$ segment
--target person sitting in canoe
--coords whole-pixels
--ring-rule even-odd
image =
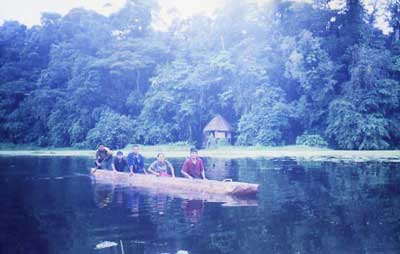
[[[98,149],[96,152],[96,157],[95,164],[97,169],[107,169],[111,170],[112,168],[112,150],[106,147],[102,144],[101,143],[98,147]]]
[[[195,178],[202,179],[206,179],[205,175],[205,171],[203,161],[198,157],[198,153],[197,149],[191,147],[190,152],[190,157],[186,159],[183,165],[181,172],[182,173],[184,177],[191,179]]]
[[[157,160],[152,163],[148,168],[147,171],[154,175],[161,176],[175,177],[174,170],[173,166],[172,165],[169,161],[165,159],[165,155],[163,153],[159,153],[157,156]],[[168,172],[168,167],[171,173],[170,175]]]
[[[124,154],[120,151],[117,152],[117,156],[114,160],[112,165],[113,171],[124,172],[128,165],[126,160],[124,159],[123,155]]]
[[[132,149],[132,152],[128,154],[128,159],[127,157],[128,162],[128,166],[131,174],[134,173],[146,173],[144,170],[144,157],[140,154],[138,145],[134,145]]]

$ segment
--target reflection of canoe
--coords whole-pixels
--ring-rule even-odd
[[[92,170],[91,173],[96,182],[136,187],[148,189],[150,191],[154,191],[188,199],[192,199],[196,197],[207,199],[207,196],[210,200],[214,196],[230,196],[231,199],[240,197],[253,196],[258,192],[259,184],[254,184],[239,182],[229,182],[210,180],[194,180],[183,178],[159,177],[152,175],[135,174],[131,175],[129,173],[115,172],[107,170]]]
[[[137,191],[141,193],[153,195],[167,195],[172,197],[181,199],[186,200],[200,200],[205,201],[211,203],[223,203],[222,206],[258,206],[258,201],[255,196],[239,196],[231,195],[216,193],[204,192],[206,191],[199,192],[195,192],[191,190],[187,191],[186,190],[170,189],[166,190],[160,187],[154,187],[149,188],[141,187],[134,187],[133,191]]]

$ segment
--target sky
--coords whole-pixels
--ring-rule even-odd
[[[40,17],[42,12],[55,12],[64,15],[68,13],[72,9],[78,7],[82,7],[93,10],[102,14],[108,15],[120,9],[127,0],[0,0],[0,25],[6,20],[16,20],[28,26],[36,25],[40,24]],[[182,16],[186,17],[201,13],[211,14],[222,2],[222,0],[159,0],[161,7],[161,14],[168,20],[168,14],[170,9],[176,9]]]
[[[126,0],[0,0],[0,25],[6,20],[16,20],[28,26],[29,27],[40,24],[41,12],[55,12],[64,15],[74,8],[81,7],[95,11],[104,15],[108,15],[119,10],[125,4]],[[167,28],[173,17],[174,13],[169,10],[176,9],[181,17],[189,17],[196,14],[201,14],[211,15],[215,9],[222,4],[224,0],[158,0],[161,7],[160,17],[162,18],[153,25],[161,30]],[[378,25],[385,33],[389,32],[388,28],[383,19],[378,19]],[[377,1],[375,0],[364,0],[368,10],[371,7],[371,3]],[[346,0],[334,0],[333,6],[339,6]],[[270,0],[253,0],[259,2],[268,1]],[[388,0],[377,0],[380,3]],[[309,1],[307,0],[296,0],[299,1]]]

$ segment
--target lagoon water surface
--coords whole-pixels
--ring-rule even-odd
[[[236,180],[261,184],[261,190],[255,203],[251,206],[229,206],[219,203],[211,203],[200,200],[184,200],[161,193],[155,194],[129,187],[95,184],[89,176],[88,171],[93,162],[88,158],[80,157],[0,157],[0,253],[126,253],[188,253],[192,254],[221,253],[256,254],[279,253],[400,253],[400,162],[311,162],[286,159],[238,159],[232,160],[206,159],[207,176],[212,179],[232,178]],[[181,158],[170,160],[179,172],[182,162]]]

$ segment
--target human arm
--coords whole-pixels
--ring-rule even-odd
[[[187,160],[186,159],[182,167],[181,172],[184,177],[191,179],[193,179],[193,177],[188,173],[188,169],[189,165]]]
[[[181,172],[183,175],[185,177],[189,179],[193,179],[193,177],[191,176],[183,170],[181,170]]]
[[[127,159],[127,163],[128,169],[131,175],[133,172],[133,157],[131,153],[129,153]]]
[[[110,158],[110,156],[111,158],[113,153],[112,150],[106,147],[104,148],[106,151],[106,159],[105,157],[106,160]]]
[[[202,174],[203,181],[204,180],[206,180],[205,172],[203,168],[201,175]]]
[[[202,159],[201,162],[201,169],[202,167],[201,174],[203,179],[206,180],[205,171],[204,165]]]
[[[115,160],[113,160],[112,167],[113,172],[116,172],[117,171],[115,165]]]
[[[175,177],[174,169],[172,165],[169,161],[166,161],[167,164],[170,169],[172,177]]]
[[[101,164],[101,162],[100,158],[101,160],[100,153],[97,149],[95,156],[95,163],[98,168]]]
[[[148,168],[147,171],[154,175],[159,176],[159,173],[158,173],[154,170],[153,169],[156,162],[157,161],[153,162]]]
[[[137,154],[139,155],[136,155],[134,164],[135,168],[139,174],[140,173],[143,172],[144,174],[148,174],[148,172],[145,167],[144,164],[144,158],[141,154]]]
[[[145,174],[144,163],[144,157],[143,156],[139,154],[138,158],[139,156],[138,166],[140,170],[141,168],[144,172]]]
[[[123,168],[123,172],[124,172],[129,169],[127,162],[127,160],[125,159],[123,159],[124,163]]]

